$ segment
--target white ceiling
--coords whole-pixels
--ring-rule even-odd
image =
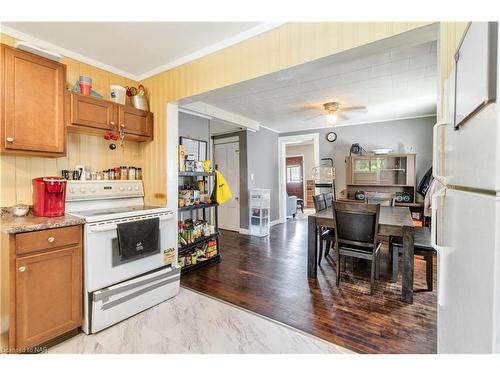
[[[348,120],[338,120],[335,126],[341,126],[434,115],[436,111],[437,91],[437,45],[435,33],[431,30],[421,35],[409,35],[399,38],[397,42],[385,42],[365,48],[361,47],[343,54],[334,55],[279,72],[183,100],[182,104],[187,106],[191,102],[201,102],[256,121],[265,126],[279,132],[284,132],[329,127],[324,116],[310,118],[322,113],[322,102],[337,101],[343,106],[367,106],[367,112],[347,112]]]
[[[152,75],[182,64],[274,28],[280,24],[246,22],[3,22],[2,32],[20,39],[36,43],[42,47],[50,49],[69,57],[73,57],[136,80],[140,80]]]

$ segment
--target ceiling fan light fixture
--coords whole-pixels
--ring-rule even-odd
[[[328,123],[332,125],[335,124],[335,123],[337,119],[337,115],[332,111],[326,115],[326,119]]]

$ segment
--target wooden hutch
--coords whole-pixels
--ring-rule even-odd
[[[397,204],[400,205],[411,206],[416,200],[416,154],[386,154],[384,155],[376,155],[350,156],[346,157],[346,193],[345,198],[355,200],[356,192],[361,191],[365,193],[405,193],[409,194],[411,198],[411,202]]]

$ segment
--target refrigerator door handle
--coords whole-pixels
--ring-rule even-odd
[[[431,245],[437,252],[439,256],[439,268],[437,284],[438,284],[438,306],[444,306],[445,302],[445,291],[446,269],[446,256],[448,255],[445,246],[438,245],[437,236],[437,227],[439,219],[438,214],[438,198],[445,196],[446,188],[443,188],[438,191],[432,196],[431,209]]]
[[[442,160],[439,156],[438,148],[439,146],[439,130],[441,127],[449,125],[447,122],[439,122],[434,125],[433,130],[433,156],[432,161],[433,159],[432,171],[433,177],[441,183],[441,184],[445,185],[445,177],[439,173],[443,173],[439,170],[439,165],[441,160]]]

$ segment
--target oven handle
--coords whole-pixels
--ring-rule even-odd
[[[94,232],[92,233],[99,232],[104,232],[114,230],[118,229],[117,228],[117,224],[105,224],[107,225],[93,226],[89,226],[89,232]],[[159,220],[162,221],[170,220],[174,218],[174,215],[164,215],[159,217]]]

